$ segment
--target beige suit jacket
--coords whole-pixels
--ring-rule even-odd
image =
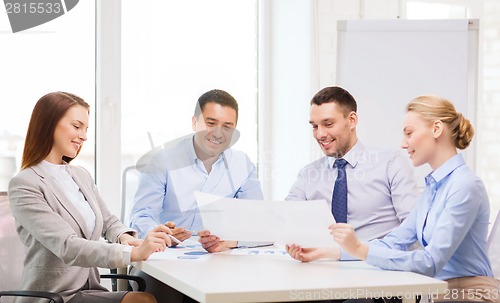
[[[49,291],[61,293],[66,302],[89,281],[90,289],[100,289],[98,271],[96,267],[111,268],[125,267],[122,256],[125,246],[117,243],[119,234],[132,230],[123,225],[115,216],[110,213],[99,194],[90,174],[83,168],[70,165],[70,173],[94,212],[96,216],[95,228],[91,234],[86,233],[85,222],[79,211],[66,197],[64,189],[60,187],[40,165],[36,165],[20,172],[10,181],[8,194],[18,234],[26,247],[26,254],[21,284],[23,289]],[[102,236],[111,243],[101,241]]]

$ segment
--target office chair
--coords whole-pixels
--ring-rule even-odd
[[[34,291],[0,291],[0,298],[5,297],[9,297],[10,299],[14,299],[11,297],[23,297],[42,298],[49,299],[49,303],[51,302],[56,303],[64,303],[63,299],[59,294],[55,293],[48,292]],[[6,302],[8,301],[3,300],[0,302]]]
[[[10,209],[8,199],[7,192],[0,191],[0,260],[9,260],[9,262],[0,262],[0,297],[3,303],[12,301],[15,296],[28,297],[45,298],[55,303],[64,303],[62,297],[57,293],[38,291],[28,291],[18,290],[20,285],[25,253],[25,248],[18,236],[15,227],[15,221]],[[142,291],[146,290],[146,283],[141,277],[122,274],[119,275],[111,274],[100,275],[101,278],[122,279],[129,281],[128,286],[128,291],[133,289],[130,281],[137,283],[137,290]]]
[[[123,224],[130,227],[130,213],[132,209],[134,201],[134,196],[137,190],[138,186],[140,173],[135,165],[131,165],[124,168],[122,173],[121,192],[121,208],[120,219]],[[110,270],[111,274],[123,273],[127,273],[129,269],[127,267],[118,269],[116,268]],[[151,148],[151,149],[155,149],[151,132],[147,132],[148,138]],[[112,279],[111,287],[114,292],[118,289],[118,284],[116,279]],[[130,283],[128,287],[130,291]]]
[[[488,253],[492,268],[494,276],[497,280],[500,280],[500,209],[497,213],[496,218],[490,231],[488,239],[489,249]]]
[[[10,297],[6,300],[1,300],[0,302],[4,303],[13,302],[13,297],[23,297],[42,298],[49,299],[49,303],[51,302],[56,303],[64,303],[63,299],[58,293],[39,291],[31,291],[15,290],[10,291],[0,291],[0,298],[5,297]],[[146,284],[144,279],[138,276],[127,275],[121,274],[104,274],[99,276],[102,278],[119,279],[132,280],[136,282],[138,291],[145,291],[146,287]],[[129,283],[128,291],[133,291],[133,286]]]
[[[121,201],[121,211],[120,220],[124,225],[129,226],[129,220],[130,214],[133,204],[133,198],[137,189],[138,184],[139,172],[136,168],[136,165],[126,167],[123,171],[122,176]],[[127,273],[129,268],[116,269],[118,268],[114,268],[109,270],[112,275],[117,275],[119,271]],[[117,279],[112,278],[111,283],[112,291],[116,291],[118,287]],[[129,282],[128,289],[132,290]]]
[[[120,220],[124,225],[129,226],[130,217],[130,213],[134,204],[134,197],[139,185],[140,172],[137,168],[136,164],[125,167],[122,173],[121,194],[121,213]],[[154,150],[155,148],[151,132],[147,132],[148,138],[150,144],[151,150]]]
[[[123,171],[122,176],[121,201],[121,215],[120,220],[124,225],[129,226],[130,213],[132,209],[134,201],[134,197],[138,187],[139,179],[140,172],[137,170],[136,165],[126,167]]]

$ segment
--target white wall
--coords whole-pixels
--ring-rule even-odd
[[[477,156],[478,172],[485,183],[491,203],[493,208],[500,209],[500,102],[500,1],[496,0],[483,0],[484,4],[483,8],[481,21],[482,37],[482,64],[480,65],[482,77],[482,94],[480,94],[480,103],[478,107],[478,149]]]

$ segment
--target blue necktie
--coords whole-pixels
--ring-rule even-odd
[[[335,160],[334,167],[338,168],[338,173],[337,178],[335,182],[334,189],[332,197],[332,213],[337,223],[347,223],[347,180],[345,168],[347,161],[344,159],[340,158]]]

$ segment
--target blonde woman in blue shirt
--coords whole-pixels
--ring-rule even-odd
[[[465,149],[470,143],[474,134],[473,127],[466,118],[456,111],[452,103],[438,96],[420,96],[410,102],[407,107],[407,112],[404,122],[404,136],[402,147],[407,150],[414,166],[418,166],[428,163],[433,171],[425,178],[426,186],[416,207],[401,225],[382,239],[363,243],[357,237],[351,225],[343,223],[334,224],[329,228],[335,240],[347,253],[382,269],[410,271],[448,281],[448,291],[438,297],[435,301],[472,301],[499,302],[499,282],[494,278],[488,256],[487,237],[490,212],[488,197],[482,181],[465,163],[461,155],[457,153],[457,149]],[[288,253],[297,260],[306,261],[326,257],[335,257],[330,251],[316,249],[311,251],[293,245],[288,247]],[[423,249],[411,250],[412,245],[418,241]]]

